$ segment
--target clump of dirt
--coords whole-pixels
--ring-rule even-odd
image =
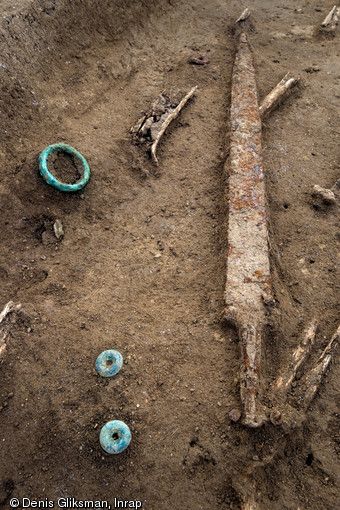
[[[230,83],[235,50],[232,26],[240,14],[239,2],[165,0],[107,1],[6,0],[2,5],[0,65],[2,92],[0,99],[1,178],[0,201],[2,243],[0,255],[1,309],[10,299],[23,305],[9,329],[6,357],[1,365],[0,414],[1,425],[0,504],[7,508],[12,497],[57,502],[59,498],[106,501],[114,508],[115,498],[132,502],[139,499],[146,510],[192,508],[241,508],[244,480],[250,470],[256,473],[256,497],[261,509],[334,509],[338,503],[337,423],[338,370],[333,362],[304,423],[293,432],[270,422],[258,430],[248,430],[240,420],[231,419],[240,408],[239,383],[240,352],[236,332],[222,323],[226,266],[226,187],[227,130],[230,101]],[[337,34],[332,40],[315,37],[315,29],[331,8],[313,0],[297,3],[255,0],[251,6],[254,30],[250,34],[255,60],[260,100],[290,71],[300,75],[304,85],[263,122],[264,169],[269,203],[271,264],[276,306],[263,350],[264,391],[289,361],[305,325],[314,317],[321,323],[309,367],[314,363],[337,326],[338,294],[335,254],[338,249],[337,204],[316,209],[310,192],[315,184],[330,190],[339,177],[337,98],[340,92]],[[132,144],[130,129],[147,111],[154,98],[166,90],[188,90],[197,85],[197,96],[168,128],[158,148],[159,167],[156,175],[151,161],[141,156],[141,147]],[[46,146],[59,142],[71,144],[86,158],[92,171],[90,181],[81,193],[65,194],[46,184],[39,174],[38,156]],[[99,448],[99,430],[112,418],[126,422],[132,431],[132,443],[122,455],[109,456]],[[125,363],[117,377],[107,380],[98,376],[93,368],[98,354],[109,347],[121,351]],[[60,153],[52,166],[59,178],[71,183],[78,175],[77,164]],[[194,66],[189,59],[203,54],[209,63]],[[54,226],[59,220],[64,234],[57,239]]]

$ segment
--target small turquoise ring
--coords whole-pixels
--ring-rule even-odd
[[[58,143],[49,146],[44,149],[39,156],[39,167],[40,173],[44,180],[50,185],[56,188],[61,191],[66,192],[75,192],[83,189],[89,180],[90,176],[90,169],[88,164],[84,157],[74,148],[66,144],[62,143]],[[47,167],[47,160],[49,155],[54,151],[65,152],[72,155],[77,157],[81,161],[83,169],[83,174],[82,178],[73,184],[68,184],[58,181],[50,172]]]
[[[96,361],[95,367],[98,374],[104,377],[111,377],[117,374],[121,370],[123,363],[123,357],[118,351],[114,350],[106,350],[99,355]]]
[[[128,426],[124,422],[117,420],[112,421],[108,422],[102,427],[99,438],[101,447],[106,453],[113,454],[118,454],[124,451],[129,445],[131,441],[131,432]]]

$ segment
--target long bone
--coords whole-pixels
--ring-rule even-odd
[[[8,315],[13,312],[20,310],[21,306],[21,304],[19,304],[15,305],[13,301],[9,301],[1,312],[0,315],[0,365],[1,365],[4,359],[6,353],[8,340],[7,342],[8,331],[4,329],[2,324],[7,316]]]

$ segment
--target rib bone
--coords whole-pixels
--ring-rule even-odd
[[[292,384],[296,377],[298,370],[301,369],[306,360],[307,360],[314,342],[317,328],[317,321],[313,320],[309,326],[303,334],[299,347],[293,353],[291,362],[288,368],[285,372],[284,375],[279,377],[275,386],[273,393],[280,391],[285,395],[290,389]]]
[[[0,315],[0,324],[3,322],[7,315],[14,311],[18,311],[21,307],[21,304],[19,304],[15,305],[13,301],[9,301],[5,306],[1,312]],[[2,337],[0,340],[0,365],[3,361],[6,353],[7,347],[7,340],[8,332],[2,330],[1,333]],[[3,326],[0,327],[3,329]]]
[[[338,343],[340,339],[340,325],[337,330],[332,337],[329,343],[319,358],[314,367],[310,372],[307,377],[306,382],[307,388],[303,399],[305,410],[309,407],[317,392],[322,381],[324,375],[329,365],[332,358],[332,352]]]
[[[330,34],[334,34],[338,24],[340,16],[340,8],[335,5],[334,6],[328,14],[322,23],[320,29],[321,32],[329,33]]]
[[[248,19],[250,15],[250,11],[247,7],[242,13],[238,19],[236,20],[235,24],[240,23],[238,22],[244,21]]]
[[[178,116],[180,112],[188,101],[195,93],[198,87],[196,86],[190,90],[180,102],[173,112],[169,114],[161,128],[155,140],[152,145],[151,150],[151,154],[153,162],[158,166],[158,160],[156,156],[156,151],[158,144],[167,128],[174,119]]]
[[[300,78],[295,76],[291,77],[288,72],[279,83],[275,87],[264,99],[261,104],[259,108],[259,112],[261,119],[262,119],[275,108],[280,101],[286,96],[288,92],[293,86],[297,84]]]
[[[5,306],[3,310],[1,311],[0,316],[0,323],[4,320],[7,315],[13,311],[19,310],[21,308],[21,304],[15,305],[13,301],[9,301]]]
[[[336,14],[337,7],[335,4],[334,6],[328,14],[322,23],[322,26],[324,27],[329,26],[333,19]]]

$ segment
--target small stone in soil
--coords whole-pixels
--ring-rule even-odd
[[[192,56],[189,61],[191,64],[200,65],[205,65],[209,63],[209,59],[204,55],[195,55],[197,56]]]
[[[64,231],[62,223],[59,219],[56,219],[56,220],[53,225],[54,234],[58,240],[63,238],[64,236]]]
[[[234,409],[229,412],[229,416],[230,420],[236,423],[241,417],[241,413],[238,409]]]

